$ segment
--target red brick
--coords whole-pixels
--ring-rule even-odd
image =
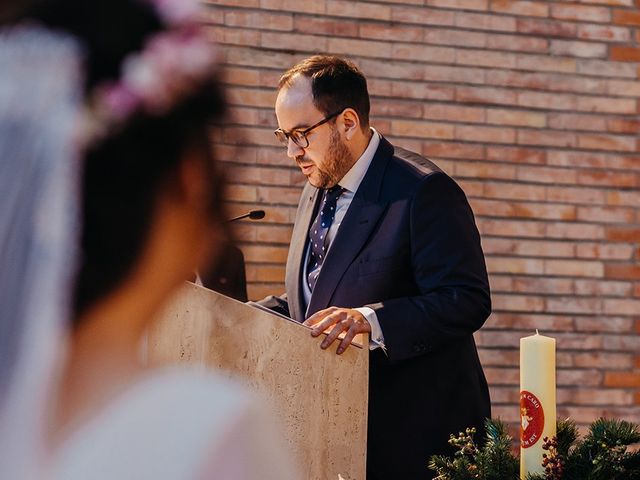
[[[437,85],[433,85],[423,82],[403,82],[395,81],[391,83],[391,95],[395,97],[425,100],[436,100],[440,101],[453,100],[455,94],[454,86],[449,87]]]
[[[483,162],[471,162],[455,161],[455,175],[458,176],[468,178],[497,179],[506,180],[515,178],[515,168],[510,165],[490,164]]]
[[[611,13],[609,8],[596,6],[588,6],[573,4],[553,4],[551,7],[551,17],[565,20],[586,21],[590,21],[598,23],[606,23],[610,21],[611,17]]]
[[[557,372],[557,386],[573,386],[577,385],[586,386],[600,386],[603,378],[602,372],[595,370],[587,370],[559,369]],[[590,417],[592,422],[594,417]]]
[[[611,113],[630,114],[634,114],[636,110],[635,100],[631,99],[620,99],[608,97],[586,97],[580,96],[578,99],[577,110],[592,112]]]
[[[625,315],[629,316],[636,315],[640,312],[640,299],[603,299],[603,312],[612,315]],[[638,340],[640,340],[639,336]]]
[[[422,154],[427,156],[434,157],[454,158],[463,159],[484,159],[484,146],[475,144],[453,143],[423,142]]]
[[[517,31],[521,33],[537,35],[548,37],[575,37],[577,34],[577,25],[573,23],[527,18],[528,19],[517,18]]]
[[[604,223],[633,223],[635,215],[635,213],[631,208],[609,207],[593,207],[579,206],[577,213],[577,219],[580,220]]]
[[[482,215],[498,217],[507,217],[541,219],[564,220],[573,220],[576,216],[576,212],[575,207],[571,206],[554,204],[546,204],[515,202],[511,201],[509,202],[481,199],[476,199],[472,201],[472,206],[476,215]]]
[[[485,70],[477,68],[448,66],[430,65],[424,69],[424,80],[457,83],[461,82],[473,84],[483,84],[485,81]]]
[[[625,63],[612,61],[584,59],[577,62],[577,73],[598,76],[628,78],[637,78],[637,72],[635,66],[629,63]]]
[[[538,108],[544,109],[571,110],[575,109],[577,105],[576,97],[572,95],[562,95],[551,93],[524,91],[526,92],[520,92],[517,97],[517,104],[520,106]]]
[[[563,389],[558,389],[557,396],[557,401],[560,403],[582,405],[629,405],[633,399],[633,394],[627,390],[617,389],[610,389],[602,390],[590,389],[572,388],[567,390]]]
[[[318,34],[336,36],[358,36],[358,24],[352,21],[302,16],[296,16],[294,19],[294,27],[295,31],[307,34]]]
[[[546,191],[547,193],[547,200],[552,201],[581,204],[605,204],[605,192],[601,190],[591,188],[579,187],[560,187],[548,186]]]
[[[290,11],[298,13],[309,13],[320,14],[325,12],[326,8],[326,4],[325,0],[317,0],[313,2],[307,2],[301,3],[297,0],[260,0],[260,8],[282,11]]]
[[[488,0],[426,0],[425,3],[430,6],[438,8],[458,9],[469,10],[475,10],[486,11],[488,7]]]
[[[512,290],[521,293],[536,293],[548,295],[568,295],[573,293],[573,281],[569,279],[548,278],[540,277],[536,278],[528,277],[514,277],[512,280]]]
[[[537,145],[544,146],[550,146],[567,148],[574,148],[578,146],[578,137],[574,134],[563,132],[558,132],[550,130],[528,129],[519,129],[517,135],[517,143],[520,145],[526,145],[533,146]]]
[[[576,256],[580,258],[596,258],[608,260],[631,260],[633,253],[633,249],[630,245],[618,244],[607,244],[585,243],[577,244],[576,252]],[[608,272],[609,265],[605,265],[605,276],[609,278],[613,278]]]
[[[492,104],[511,105],[515,105],[517,96],[515,92],[503,89],[476,87],[457,87],[456,90],[455,100],[458,102],[471,103]]]
[[[556,72],[571,73],[575,72],[577,68],[576,60],[572,58],[546,56],[540,55],[533,55],[519,54],[517,60],[517,68],[523,70],[530,70]]]
[[[505,143],[509,144],[514,143],[516,136],[515,131],[510,128],[504,128],[480,126],[471,126],[455,125],[455,138],[460,140],[471,141],[475,141],[487,143]]]
[[[578,171],[578,183],[585,185],[597,185],[619,187],[635,187],[637,183],[636,175],[627,173],[610,172],[600,171]]]
[[[361,23],[359,26],[359,36],[363,38],[370,38],[380,40],[407,41],[410,42],[419,42],[423,40],[423,29],[421,28],[398,24],[394,25],[381,24],[377,23]]]
[[[575,317],[575,329],[577,332],[596,333],[613,333],[628,332],[632,324],[631,320],[629,318],[625,318],[609,316],[596,315],[594,316],[581,316]],[[607,353],[602,354],[608,356],[613,354]],[[604,345],[601,345],[601,352],[602,350]],[[606,338],[603,343],[603,344],[607,342]]]
[[[611,191],[607,193],[607,203],[611,205],[626,205],[636,207],[640,204],[640,191]]]
[[[606,129],[612,132],[625,133],[635,133],[640,132],[640,120],[625,119],[619,118],[611,118],[607,120],[607,125]]]
[[[490,7],[491,11],[502,13],[525,16],[546,17],[549,15],[549,5],[543,2],[539,2],[515,0],[516,1],[508,0],[492,0]]]
[[[545,310],[545,300],[541,296],[505,294],[494,294],[492,297],[492,308],[498,311],[503,310],[529,312],[540,312]]]
[[[423,118],[430,120],[445,120],[466,123],[484,123],[486,112],[484,108],[480,107],[468,107],[456,104],[437,104],[425,103],[423,107]]]
[[[268,48],[275,48],[281,50],[294,50],[312,52],[318,52],[325,51],[328,47],[327,40],[323,37],[319,37],[315,35],[306,35],[299,33],[284,33],[262,32],[260,36],[260,46]],[[338,42],[337,38],[335,41]]]
[[[605,379],[604,384],[608,387],[636,388],[640,388],[640,372],[607,372],[605,375]]]
[[[609,25],[581,24],[578,26],[578,30],[577,34],[578,38],[589,40],[599,40],[613,42],[628,42],[631,38],[629,28],[617,27]]]
[[[606,44],[589,42],[558,40],[551,40],[550,47],[550,53],[553,55],[563,55],[587,58],[606,58],[608,52],[608,48]]]
[[[511,255],[531,257],[544,257],[573,258],[575,249],[574,244],[570,242],[559,242],[535,240],[516,240],[504,238],[488,238],[483,240],[483,249],[486,255],[490,255],[494,254],[501,255]]]
[[[610,58],[615,61],[630,62],[636,62],[640,61],[640,48],[635,47],[621,46],[612,46],[610,50]]]
[[[476,222],[480,231],[484,235],[489,235],[505,237],[543,238],[546,233],[545,224],[541,222],[508,220],[502,219],[492,219],[478,218]]]
[[[536,53],[548,52],[549,42],[546,38],[541,38],[532,36],[497,34],[491,34],[486,40],[486,47],[490,49],[500,49],[512,51],[518,51]]]
[[[457,52],[452,48],[403,43],[394,43],[392,46],[391,55],[393,58],[414,61],[418,61],[444,63],[452,62]],[[363,42],[368,51],[374,50],[376,54],[375,56],[383,56],[374,48],[366,47],[367,42]],[[343,52],[349,54],[354,54],[351,52]]]
[[[331,16],[341,16],[353,18],[358,18],[382,20],[391,20],[391,7],[378,4],[370,4],[359,2],[358,3],[346,0],[327,0],[325,12],[316,12],[319,13],[325,13]]]
[[[598,135],[594,134],[578,135],[578,146],[581,148],[595,150],[615,151],[632,152],[636,151],[636,138],[629,136]]]
[[[498,183],[484,182],[483,196],[487,198],[498,198],[510,200],[520,200],[541,201],[545,199],[546,195],[546,186],[504,182]]]
[[[605,265],[605,277],[615,279],[636,280],[640,280],[640,265],[627,264],[619,263],[610,263]]]
[[[359,55],[373,57],[394,57],[397,55],[392,55],[392,47],[390,43],[367,40],[361,40],[342,38],[333,38],[329,37],[327,41],[327,47],[323,49],[319,46],[314,47],[313,51],[323,50],[324,51],[329,51],[337,55]],[[315,36],[310,39],[315,38],[319,45],[322,45],[321,38]],[[300,50],[301,46],[293,47],[296,50]]]
[[[487,109],[487,123],[491,124],[536,127],[546,127],[546,116],[544,113],[534,112],[523,110],[491,109]]]
[[[546,225],[545,234],[548,238],[557,238],[583,240],[599,240],[604,238],[604,228],[600,225],[581,223],[552,223]]]
[[[451,26],[455,25],[456,17],[456,13],[449,11],[433,9],[426,9],[422,7],[393,6],[391,9],[391,20],[399,22],[414,23],[429,25],[444,25]]]
[[[601,116],[580,114],[562,113],[550,113],[548,116],[548,124],[549,128],[560,130],[584,130],[601,132],[607,129],[607,119]]]
[[[587,277],[594,277],[599,278],[604,276],[604,264],[599,261],[571,260],[545,260],[544,265],[544,273],[547,275],[568,276]]]
[[[457,64],[511,69],[516,67],[517,59],[516,54],[484,50],[466,50],[458,50],[455,59]]]
[[[226,11],[224,15],[224,21],[225,25],[230,26],[254,28],[259,26],[262,29],[267,29],[287,31],[292,30],[293,26],[293,18],[291,14],[278,14],[256,11]]]
[[[391,133],[395,135],[422,138],[429,138],[450,139],[454,138],[454,127],[448,124],[408,120],[393,120],[392,123]]]
[[[396,99],[392,100],[382,99],[377,99],[371,106],[371,117],[384,116],[398,117],[421,118],[422,116],[422,101],[415,100],[402,100]]]
[[[631,10],[613,9],[613,23],[623,25],[627,25],[640,27],[640,13],[636,10]]]
[[[640,240],[640,227],[634,226],[627,227],[607,227],[607,239],[613,241],[618,241],[634,243],[638,243]]]
[[[560,150],[558,151],[551,151],[547,152],[548,165],[552,165],[582,168],[593,168],[630,170],[635,168],[640,169],[640,165],[637,158],[629,157],[618,154],[597,153]]]
[[[595,368],[620,369],[630,368],[632,363],[630,355],[624,354],[597,352],[588,352],[583,353],[578,353],[574,354],[574,361],[576,367],[590,368],[595,367]]]
[[[631,282],[591,280],[581,279],[574,282],[575,292],[578,295],[605,296],[619,296],[617,297],[628,296],[631,292]],[[624,321],[628,319],[620,319]]]
[[[519,180],[530,181],[536,183],[542,183],[557,184],[562,183],[575,184],[577,172],[575,170],[556,168],[532,167],[523,167],[518,168],[517,173],[517,177]]]
[[[546,164],[546,154],[544,151],[537,149],[529,149],[516,147],[487,146],[487,159],[490,160],[502,161],[527,164]]]
[[[517,26],[515,18],[506,16],[499,16],[495,15],[457,12],[455,18],[455,23],[456,27],[483,30],[507,32],[514,32],[517,30]]]
[[[483,48],[487,45],[487,41],[491,39],[494,35],[489,35],[484,32],[475,32],[463,30],[439,29],[431,28],[424,31],[424,42],[428,44],[447,45],[454,45],[475,48]]]
[[[543,332],[546,331],[572,331],[574,327],[572,317],[561,315],[552,315],[536,313],[528,314],[507,312],[503,313],[493,313],[486,324],[487,329],[493,326],[510,330],[525,330],[527,334],[523,333],[519,334],[520,337],[534,333],[536,328]],[[491,339],[496,334],[491,332]],[[519,345],[519,340],[514,345]]]
[[[259,44],[260,32],[252,30],[246,30],[233,28],[229,28],[222,26],[211,26],[207,28],[207,34],[211,35],[213,40],[221,44],[249,46]]]

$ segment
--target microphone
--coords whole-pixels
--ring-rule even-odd
[[[263,210],[253,210],[251,211],[246,213],[230,219],[226,220],[227,224],[228,223],[240,220],[245,218],[249,218],[251,220],[259,220],[265,217],[265,211]]]

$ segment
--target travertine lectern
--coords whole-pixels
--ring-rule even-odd
[[[205,365],[217,368],[233,377],[245,379],[248,384],[271,401],[280,417],[288,443],[300,467],[304,479],[335,480],[339,478],[358,480],[365,478],[368,386],[368,350],[353,346],[340,356],[335,354],[335,345],[324,352],[318,347],[322,337],[312,338],[307,327],[192,284],[187,284],[148,334],[148,353],[150,362],[154,364],[185,362]]]

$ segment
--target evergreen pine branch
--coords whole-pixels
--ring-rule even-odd
[[[574,421],[569,419],[558,420],[556,424],[557,451],[559,456],[565,460],[566,460],[569,455],[570,450],[579,437],[579,431]]]

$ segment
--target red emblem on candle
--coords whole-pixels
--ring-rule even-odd
[[[521,426],[520,431],[521,445],[524,449],[532,446],[540,440],[544,427],[544,411],[541,403],[535,395],[529,391],[523,390],[520,394],[520,408]]]

